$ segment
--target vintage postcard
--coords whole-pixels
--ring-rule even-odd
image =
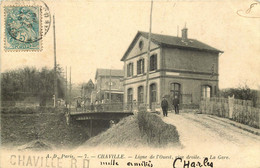
[[[1,58],[1,142],[0,168],[155,168],[255,168],[260,167],[260,38],[260,0],[143,0],[139,1],[127,0],[58,0],[2,0],[0,9],[1,17],[1,48],[0,52]]]

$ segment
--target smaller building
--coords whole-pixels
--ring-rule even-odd
[[[92,80],[90,79],[87,83],[83,83],[81,87],[81,96],[84,100],[85,101],[89,103],[91,102],[91,94],[94,89],[94,84]]]
[[[91,100],[94,103],[96,100],[103,103],[107,103],[111,101],[112,103],[119,102],[123,102],[124,89],[123,84],[124,71],[119,69],[97,69],[95,77],[95,88],[92,93]]]

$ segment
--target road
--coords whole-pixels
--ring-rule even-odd
[[[163,121],[169,124],[175,125],[180,136],[180,140],[184,148],[195,149],[202,144],[204,148],[212,148],[213,146],[217,146],[218,150],[225,151],[227,148],[237,150],[241,150],[241,148],[248,148],[249,146],[254,147],[258,147],[260,150],[260,136],[251,133],[247,131],[245,131],[230,124],[203,114],[185,113],[181,113],[178,115],[169,112],[168,117],[162,117]]]
[[[183,147],[175,153],[179,153],[185,156],[190,155],[195,155],[207,157],[214,162],[214,167],[228,168],[260,168],[260,161],[259,157],[260,151],[260,136],[251,133],[242,129],[236,127],[230,124],[230,120],[206,115],[202,114],[186,113],[181,113],[178,115],[169,112],[168,117],[162,117],[163,121],[169,124],[175,125],[180,137],[180,141]]]

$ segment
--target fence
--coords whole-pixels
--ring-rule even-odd
[[[1,106],[4,107],[36,107],[40,106],[40,102],[38,101],[1,101]],[[45,105],[45,107],[53,107],[53,101],[47,101]]]
[[[34,101],[2,101],[1,103],[2,107],[34,107],[39,106],[39,103],[38,103]]]
[[[136,113],[140,111],[145,111],[148,109],[152,112],[160,112],[162,111],[161,106],[161,104],[156,102],[152,102],[149,106],[146,104],[142,102],[133,101],[133,102],[128,103],[118,102],[106,103],[102,103],[90,105],[80,105],[82,104],[72,106],[72,111],[81,112],[131,112]],[[180,108],[183,109],[198,109],[200,105],[196,104],[180,104]],[[169,106],[168,110],[171,111],[173,110],[173,106],[168,100]]]
[[[18,106],[20,107],[12,106],[1,107],[1,114],[34,114],[51,113],[63,113],[67,112],[67,108],[63,107],[56,108],[52,106],[53,107],[49,107],[33,106],[30,107],[26,106]]]
[[[253,105],[252,101],[234,99],[234,97],[231,97],[227,98],[209,98],[201,100],[200,107],[200,111],[205,114],[215,115],[221,117],[228,118],[238,122],[244,124],[257,128],[260,128],[260,108],[256,108],[251,105]]]
[[[139,111],[146,111],[147,105],[141,102],[140,102],[132,101],[134,102],[126,103],[121,102],[109,103],[102,103],[90,105],[76,106],[75,107],[76,112],[133,112],[135,113]],[[151,111],[160,111],[161,107],[159,103],[153,103],[150,105]]]
[[[130,111],[134,110],[135,107],[133,103],[124,104],[123,102],[118,102],[114,103],[104,103],[88,105],[78,106],[74,108],[76,108],[76,112],[117,112]]]

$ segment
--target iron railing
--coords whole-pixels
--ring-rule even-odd
[[[147,109],[151,109],[151,111],[155,111],[159,109],[160,108],[160,104],[156,103],[152,103],[148,108],[144,103],[140,102],[131,102],[129,103],[118,102],[114,103],[104,103],[88,105],[84,105],[80,107],[75,107],[70,110],[78,113],[85,112],[133,112],[142,111]]]

